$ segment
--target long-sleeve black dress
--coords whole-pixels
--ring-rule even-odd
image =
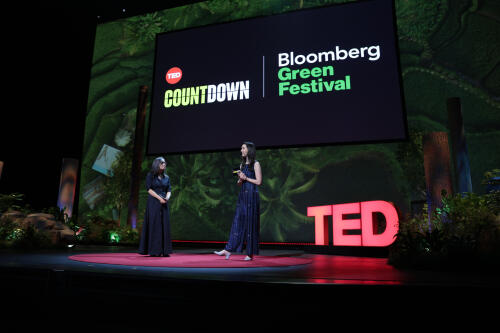
[[[158,256],[172,254],[172,245],[170,231],[170,222],[169,207],[168,203],[163,204],[155,197],[148,194],[147,203],[140,241],[139,250],[139,254]],[[171,192],[170,178],[166,175],[162,177],[154,176],[150,171],[146,178],[146,190],[151,189],[159,195],[165,198],[167,192]]]

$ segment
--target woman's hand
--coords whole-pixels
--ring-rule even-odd
[[[243,172],[239,171],[238,175],[240,180],[243,181],[244,181],[248,178],[247,177]]]
[[[149,194],[159,200],[161,204],[166,204],[170,196],[169,194],[170,192],[167,193],[167,197],[166,199],[162,197],[161,196],[151,189],[149,189],[148,192]]]

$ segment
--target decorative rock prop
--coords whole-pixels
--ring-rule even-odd
[[[20,226],[20,228],[26,229],[31,225],[36,231],[46,233],[53,244],[64,243],[70,243],[74,241],[74,232],[70,228],[60,221],[57,221],[52,214],[38,213],[30,214],[26,216],[22,212],[16,211],[3,213],[2,218],[8,218]]]

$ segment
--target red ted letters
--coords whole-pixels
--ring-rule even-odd
[[[399,228],[399,217],[396,209],[391,203],[384,201],[367,201],[363,202],[308,207],[307,212],[307,216],[314,217],[315,227],[315,245],[328,245],[329,241],[328,222],[327,216],[332,216],[333,224],[333,237],[332,241],[334,246],[367,246],[382,247],[387,246],[393,243]],[[381,233],[374,233],[373,226],[373,217],[376,212],[383,214],[386,220],[386,229]],[[361,235],[344,234],[344,230],[361,230]],[[346,219],[344,215],[359,214],[360,219]]]

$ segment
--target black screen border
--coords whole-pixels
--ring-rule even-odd
[[[286,145],[258,146],[259,150],[283,149],[294,148],[306,148],[332,146],[364,145],[369,144],[377,144],[401,142],[409,142],[409,134],[407,114],[404,95],[404,88],[401,67],[399,43],[397,29],[397,18],[395,8],[395,0],[358,0],[360,1],[330,4],[324,6],[293,10],[281,13],[266,15],[262,15],[231,21],[214,23],[205,25],[158,33],[155,38],[155,42],[152,83],[152,87],[155,87],[157,78],[156,74],[157,52],[158,40],[160,36],[196,29],[204,29],[205,27],[227,25],[236,22],[240,22],[258,19],[265,17],[276,17],[290,14],[291,13],[318,10],[322,8],[327,8],[345,6],[363,5],[364,3],[373,2],[390,1],[392,10],[394,38],[396,54],[398,80],[398,84],[400,89],[400,97],[403,120],[404,132],[404,138],[400,139],[370,140],[366,140],[342,142],[332,142],[308,144],[290,144]],[[242,148],[238,145],[233,148],[205,150],[195,150],[172,152],[150,153],[150,136],[152,108],[153,95],[154,89],[150,89],[151,93],[149,110],[148,127],[145,156],[157,156],[158,154],[169,155],[184,155],[205,153],[228,152],[240,150],[238,149]],[[247,141],[252,141],[250,137]]]

